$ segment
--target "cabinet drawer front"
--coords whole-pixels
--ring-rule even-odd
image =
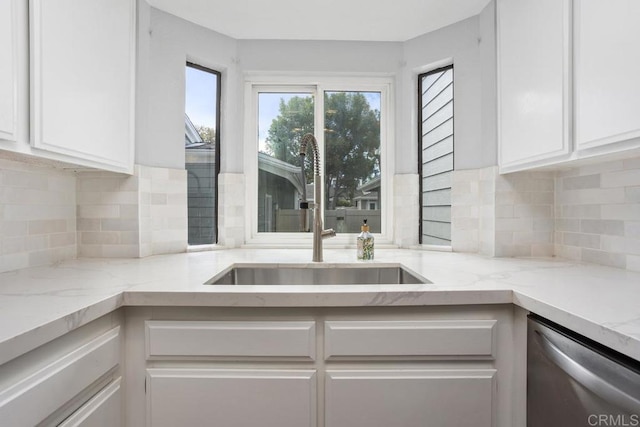
[[[309,360],[315,360],[315,322],[311,321],[158,321],[147,321],[146,328],[147,357],[195,356],[206,357],[272,357],[301,358]]]
[[[58,427],[117,427],[122,426],[122,409],[121,378],[118,378],[98,393],[63,422]]]
[[[326,321],[325,326],[325,359],[340,357],[380,357],[391,356],[414,357],[438,356],[447,357],[469,357],[488,358],[493,357],[495,320],[456,320],[452,321]]]
[[[147,380],[149,391],[147,395],[148,421],[153,427],[196,426],[214,425],[219,426],[249,426],[316,427],[316,374],[314,370],[270,370],[248,369],[241,370],[223,369],[147,369]]]
[[[474,370],[458,369],[460,370],[379,370],[327,371],[325,382],[326,427],[399,427],[422,426],[457,427],[492,427],[494,384],[495,369]]]
[[[37,424],[103,376],[119,364],[120,356],[120,350],[119,327],[116,327],[66,355],[8,388],[0,392],[0,418],[2,425],[21,426],[29,426]]]

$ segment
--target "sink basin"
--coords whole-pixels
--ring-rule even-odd
[[[398,264],[363,264],[359,265],[349,264],[235,264],[212,278],[205,284],[220,285],[328,285],[332,284],[343,285],[418,284],[432,283],[426,279]]]

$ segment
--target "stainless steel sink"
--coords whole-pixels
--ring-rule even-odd
[[[342,285],[419,284],[431,283],[430,281],[398,264],[363,264],[359,265],[349,264],[235,264],[212,278],[205,284],[220,285],[328,285],[333,284]]]

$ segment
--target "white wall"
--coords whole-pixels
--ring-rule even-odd
[[[484,167],[497,165],[497,55],[496,32],[496,16],[495,1],[491,1],[479,15],[479,25],[480,41],[479,45],[481,64],[480,62],[481,82],[481,119],[482,135],[479,160],[476,167]]]
[[[483,126],[483,120],[495,121],[495,82],[495,67],[492,63],[495,59],[495,43],[493,2],[481,14],[413,39],[404,43],[404,65],[401,78],[401,108],[397,123],[403,143],[398,145],[396,156],[396,173],[415,173],[417,169],[417,107],[418,103],[417,90],[417,80],[419,74],[453,63],[454,67],[454,129],[455,169],[472,169],[496,164],[495,124],[489,123]],[[484,88],[485,82],[491,86]]]
[[[184,124],[185,68],[187,60],[222,72],[221,145],[232,147],[241,145],[241,135],[238,131],[241,127],[240,117],[242,96],[238,94],[239,85],[236,54],[238,41],[150,7],[144,0],[139,0],[138,64],[138,93],[136,145],[136,163],[149,166],[184,169]],[[237,166],[231,150],[222,149],[221,171],[238,172],[232,168]]]
[[[417,173],[417,75],[441,64],[454,62],[455,68],[455,138],[456,148],[455,165],[458,170],[496,165],[495,110],[495,8],[493,2],[479,15],[403,43],[389,42],[235,40],[150,7],[144,0],[140,0],[139,12],[138,115],[136,163],[159,167],[182,168],[184,163],[184,151],[182,146],[184,98],[184,65],[187,58],[223,72],[221,140],[221,172],[243,173],[243,82],[245,72],[262,72],[350,74],[366,73],[392,75],[396,80],[395,133],[396,137],[395,174]]]
[[[379,73],[396,74],[402,59],[402,43],[386,42],[312,41],[241,40],[237,43],[241,67],[245,71],[324,72],[333,73]]]

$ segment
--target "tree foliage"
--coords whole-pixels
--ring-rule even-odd
[[[294,165],[299,164],[299,156],[300,140],[303,135],[307,133],[313,133],[314,129],[314,111],[313,98],[309,97],[293,97],[286,103],[281,98],[279,106],[279,114],[272,122],[268,131],[268,135],[265,141],[266,148],[268,153],[278,159]]]
[[[204,142],[209,145],[213,145],[215,143],[216,139],[216,132],[214,128],[209,127],[202,125],[197,125],[199,126],[195,126],[197,131]]]
[[[327,200],[325,205],[327,209],[333,209],[337,206],[352,206],[357,187],[363,182],[379,174],[380,168],[379,148],[380,144],[380,112],[371,108],[364,94],[355,92],[326,92],[325,97],[325,142],[326,152],[322,155],[325,165],[324,169],[325,193]],[[313,133],[314,117],[313,99],[309,97],[293,97],[288,102],[280,101],[279,114],[273,121],[269,129],[265,145],[268,153],[278,159],[299,166],[299,149],[301,137],[306,133]],[[306,167],[308,183],[313,179],[310,163]]]

